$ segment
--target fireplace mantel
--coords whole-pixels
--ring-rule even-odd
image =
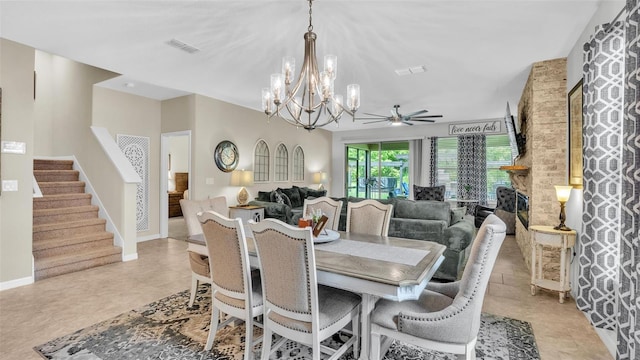
[[[514,188],[524,193],[528,192],[527,191],[527,178],[529,171],[529,167],[520,165],[514,165],[510,166],[502,166],[498,169],[508,172],[511,182]]]

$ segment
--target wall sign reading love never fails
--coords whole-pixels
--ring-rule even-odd
[[[479,122],[464,124],[449,124],[449,135],[457,135],[480,134],[484,134],[501,133],[501,121],[497,120],[495,121],[483,122]]]

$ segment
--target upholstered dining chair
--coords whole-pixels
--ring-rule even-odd
[[[461,359],[475,359],[475,346],[480,325],[481,312],[484,296],[497,255],[505,236],[505,224],[496,215],[489,215],[481,226],[473,243],[469,259],[460,281],[449,283],[430,283],[417,300],[398,302],[380,299],[372,313],[371,340],[371,359],[379,360],[383,354],[381,341],[382,337],[397,339],[403,342],[434,350],[456,354]]]
[[[393,204],[383,204],[376,200],[369,199],[358,202],[348,202],[347,207],[346,231],[350,232],[375,235],[387,236],[391,217],[393,210]]]
[[[320,209],[324,215],[328,217],[327,226],[330,230],[338,230],[341,209],[342,209],[343,202],[334,200],[328,197],[320,197],[313,199],[305,199],[304,201],[302,214],[305,216],[316,209]]]
[[[244,360],[253,359],[253,339],[254,325],[262,325],[254,322],[254,318],[263,314],[263,300],[260,281],[259,277],[253,278],[250,266],[245,234],[241,219],[230,219],[212,211],[207,211],[198,215],[198,219],[201,223],[209,255],[208,259],[211,270],[211,295],[212,303],[210,327],[205,350],[212,350],[217,330],[227,325],[236,318],[246,321]],[[220,324],[220,312],[230,315]]]
[[[211,210],[223,215],[228,216],[228,210],[226,197],[221,196],[202,200],[195,200],[181,199],[180,203],[184,219],[186,223],[189,237],[202,234],[203,232],[201,225],[197,217],[198,213]],[[200,283],[210,283],[210,270],[207,256],[190,251],[188,251],[190,266],[192,273],[191,292],[190,294],[189,307],[193,306],[195,299],[198,287]]]
[[[262,346],[262,360],[268,360],[270,355],[274,352],[288,339],[307,345],[312,348],[312,359],[319,360],[321,351],[330,354],[329,360],[337,359],[344,354],[349,347],[353,347],[354,356],[358,359],[360,296],[346,291],[317,284],[313,238],[310,228],[297,228],[274,219],[266,219],[258,223],[250,223],[261,267],[261,274],[264,297],[264,338]],[[335,350],[320,345],[320,342],[338,332],[351,323],[354,334],[339,348]],[[283,336],[272,348],[272,333]]]

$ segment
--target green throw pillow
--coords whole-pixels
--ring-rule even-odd
[[[451,211],[451,216],[450,225],[452,225],[458,223],[458,222],[463,220],[466,213],[466,207],[462,207],[452,208]]]

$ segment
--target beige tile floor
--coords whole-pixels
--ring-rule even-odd
[[[0,359],[9,360],[42,359],[34,352],[32,347],[167,296],[186,289],[190,286],[190,272],[186,255],[186,244],[182,241],[170,239],[161,239],[140,243],[138,247],[139,260],[114,264],[40,281],[34,284],[0,292]],[[486,312],[510,317],[531,322],[542,359],[611,359],[610,355],[583,315],[576,308],[572,300],[562,304],[558,303],[556,294],[543,292],[533,298],[529,293],[529,276],[517,246],[512,238],[507,238],[504,244],[495,267],[484,306]]]

